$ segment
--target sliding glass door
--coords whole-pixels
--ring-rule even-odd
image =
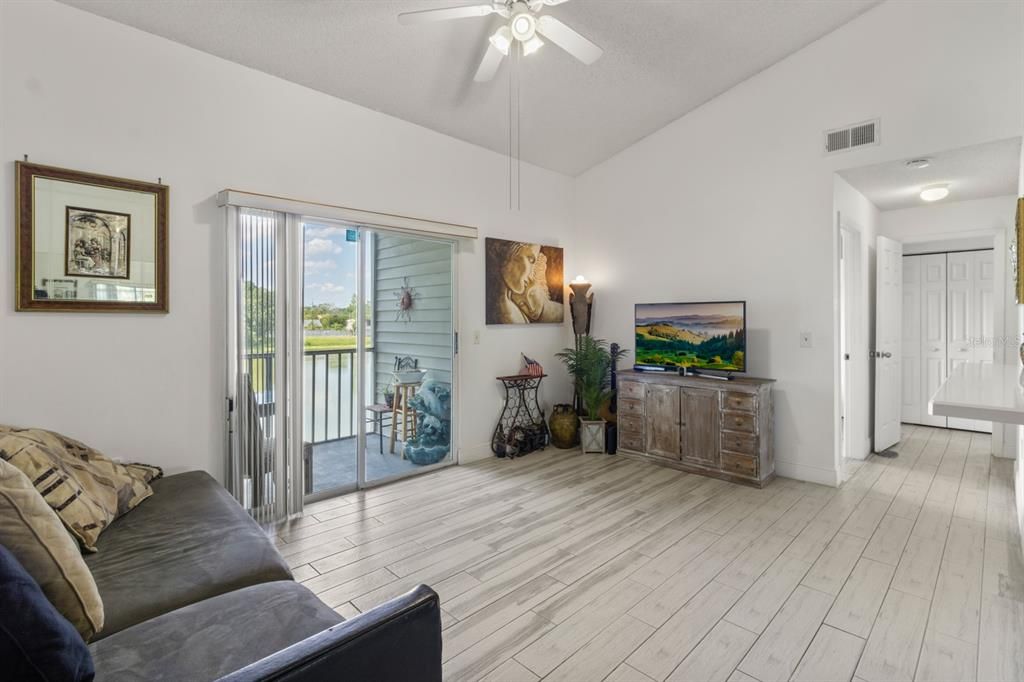
[[[373,484],[452,463],[452,423],[454,360],[454,246],[451,242],[378,231],[368,231],[367,247],[364,252],[367,276],[363,284],[367,315],[375,321],[369,329],[372,336],[373,362],[367,366],[367,394],[373,398],[365,407],[367,436],[364,442],[365,483]]]
[[[452,462],[452,417],[454,350],[454,244],[330,221],[305,218],[300,221],[302,252],[302,427],[305,494],[309,498],[319,498],[413,474]]]

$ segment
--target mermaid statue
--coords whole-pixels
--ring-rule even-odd
[[[436,463],[447,457],[450,451],[451,401],[450,384],[427,379],[420,387],[417,393],[409,401],[409,406],[416,410],[416,434],[408,439],[404,448],[405,457],[416,465],[427,465]]]

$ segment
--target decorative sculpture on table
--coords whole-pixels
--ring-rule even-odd
[[[540,363],[522,354],[524,362],[524,367],[523,374],[530,376],[542,376],[544,373],[543,368]]]
[[[451,393],[449,384],[433,380],[427,380],[421,385],[419,390],[408,402],[415,411],[417,424],[414,436],[410,437],[405,445],[404,452],[407,459],[417,465],[427,465],[439,462],[449,455],[450,448],[451,404]]]

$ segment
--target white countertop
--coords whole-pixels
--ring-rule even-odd
[[[1020,368],[1015,365],[994,364],[990,362],[966,362],[956,368],[929,401],[929,411],[932,415],[963,418],[1024,425],[1024,393],[1019,382]]]

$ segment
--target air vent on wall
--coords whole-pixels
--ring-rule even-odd
[[[825,153],[833,153],[879,143],[879,119],[863,122],[836,129],[825,131]]]

